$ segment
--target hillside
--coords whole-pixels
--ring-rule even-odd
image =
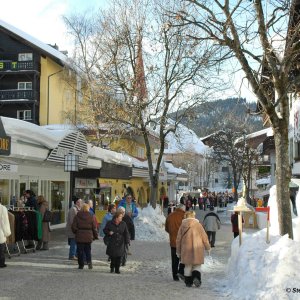
[[[240,120],[241,124],[246,123],[248,133],[254,132],[263,129],[262,119],[261,115],[252,115],[248,113],[249,109],[253,113],[256,109],[256,103],[247,103],[246,99],[236,98],[229,98],[227,99],[218,100],[210,102],[206,102],[196,107],[192,116],[188,118],[185,118],[182,124],[188,127],[194,131],[199,137],[203,137],[208,135],[219,129],[226,127],[226,123],[230,122],[230,118],[234,118]]]

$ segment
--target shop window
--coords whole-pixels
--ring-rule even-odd
[[[17,113],[17,119],[24,120],[31,120],[32,118],[31,114],[31,110],[18,110]]]
[[[32,61],[33,59],[33,53],[19,53],[18,56],[18,61]]]
[[[0,179],[0,196],[2,200],[2,204],[5,205],[11,204],[9,202],[9,180],[4,179]]]

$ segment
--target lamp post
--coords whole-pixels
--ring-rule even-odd
[[[49,108],[50,102],[49,104],[50,100],[50,78],[55,75],[62,72],[63,70],[64,69],[60,70],[49,75],[48,74],[48,79],[47,94],[47,125],[49,125]]]
[[[73,172],[78,172],[79,168],[79,156],[71,153],[65,155],[64,166],[64,171],[66,172],[70,172],[70,192],[69,203],[69,207],[71,207],[72,203],[72,199],[74,179]]]

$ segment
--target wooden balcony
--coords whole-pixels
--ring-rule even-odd
[[[16,61],[4,60],[0,60],[0,72],[15,71],[36,71],[40,72],[40,68],[39,64],[33,61]]]
[[[30,90],[0,90],[0,101],[17,100],[37,100],[38,94],[36,91]]]

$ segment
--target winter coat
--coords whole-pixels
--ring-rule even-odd
[[[0,244],[4,244],[6,242],[6,238],[11,235],[10,225],[9,221],[7,208],[1,204],[0,205]]]
[[[231,215],[232,231],[233,232],[239,232],[238,221],[238,214],[235,214],[235,213]],[[242,218],[242,223],[244,223],[244,218]]]
[[[68,213],[67,219],[66,230],[66,234],[68,238],[75,238],[75,235],[72,230],[72,225],[74,218],[78,212],[79,210],[79,208],[75,205],[72,207],[71,207]]]
[[[178,208],[175,211],[169,215],[168,216],[166,220],[165,227],[165,231],[169,233],[170,246],[175,248],[176,246],[176,240],[179,228],[180,228],[185,213],[182,209]]]
[[[107,223],[107,222],[112,220],[113,216],[111,213],[112,212],[107,212],[105,216],[103,217],[99,230],[99,235],[102,237],[106,236],[105,235],[103,231],[103,230],[105,227]]]
[[[49,223],[47,222],[42,222],[42,241],[44,242],[48,242],[50,237]],[[39,209],[38,209],[42,216],[42,220],[43,220],[45,211],[48,209],[48,203],[49,202],[45,201],[41,203],[39,203]]]
[[[219,217],[213,212],[211,212],[207,214],[206,215],[204,218],[203,225],[206,231],[216,232],[216,231],[220,229],[221,223]]]
[[[131,244],[130,243],[130,239],[129,234],[126,223],[122,220],[118,225],[115,223],[115,219],[114,219],[110,221],[109,221],[104,229],[104,231],[105,235],[109,235],[110,230],[114,233],[110,236],[110,240],[107,246],[106,254],[111,257],[121,257],[124,255],[125,251],[125,245]]]
[[[130,203],[131,206],[132,214],[131,218],[133,219],[138,216],[138,210],[134,201],[131,201],[131,205]],[[118,206],[119,207],[124,207],[125,209],[126,212],[126,206],[128,205],[126,199],[127,198],[123,198],[120,202]]]
[[[72,230],[75,235],[75,239],[77,243],[92,243],[94,239],[98,239],[98,232],[97,232],[95,219],[89,212],[79,211],[75,217],[74,218],[72,225]]]
[[[176,253],[180,258],[182,263],[188,265],[199,265],[204,263],[204,249],[208,250],[211,248],[208,239],[207,235],[202,226],[197,219],[193,218],[188,218],[183,220],[181,225],[179,229],[176,241]]]
[[[130,236],[130,240],[135,240],[135,226],[133,221],[126,213],[123,217],[123,221],[126,223],[128,231]]]

